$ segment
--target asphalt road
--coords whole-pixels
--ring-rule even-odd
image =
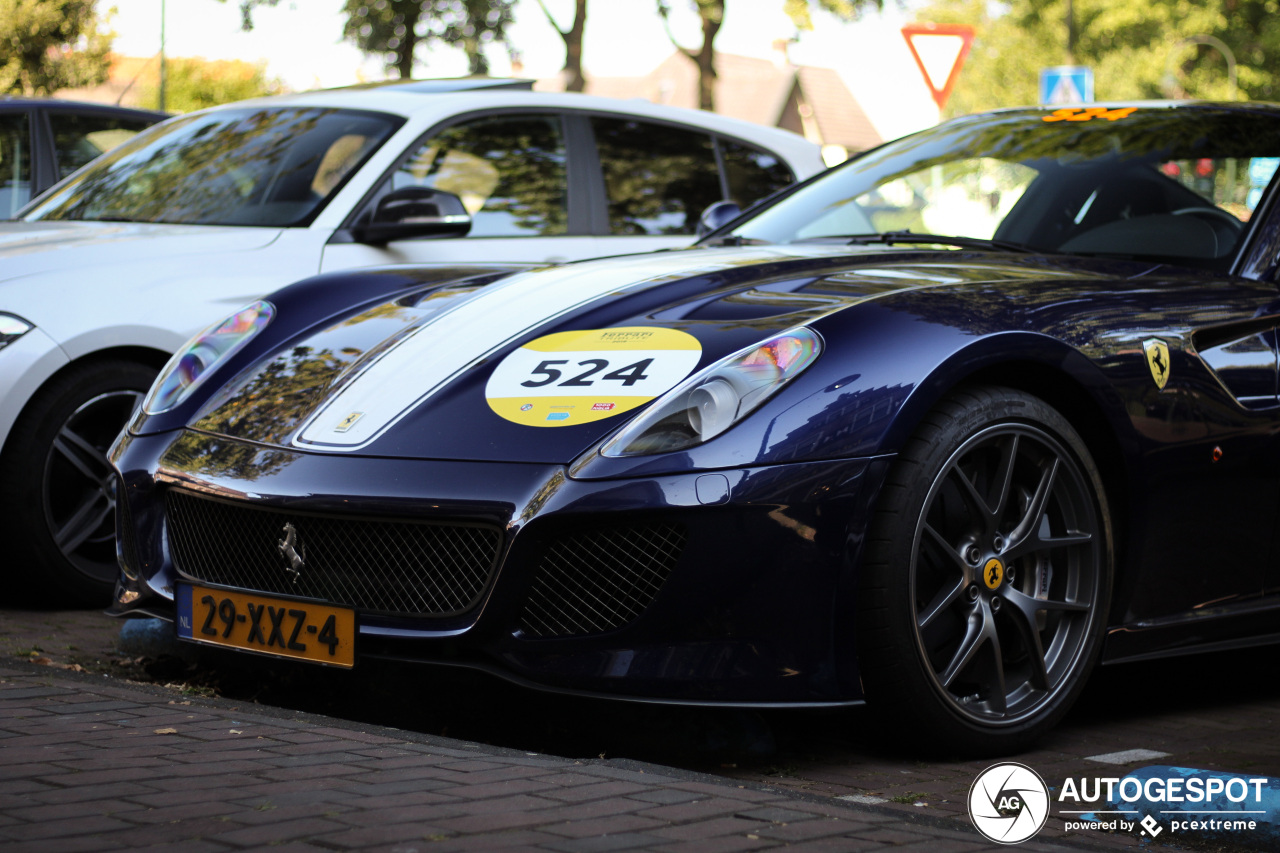
[[[349,673],[204,653],[187,659],[158,654],[156,649],[116,650],[121,624],[91,612],[52,612],[0,609],[0,655],[167,684],[174,690],[232,698],[533,752],[580,758],[628,758],[873,804],[880,808],[968,822],[965,799],[973,780],[991,762],[916,755],[908,741],[888,736],[869,710],[749,712],[638,705],[563,697],[531,691],[464,670],[368,666]],[[1056,788],[1068,777],[1114,776],[1144,765],[1167,764],[1259,776],[1280,776],[1280,681],[1274,648],[1099,669],[1070,717],[1033,750],[1016,757]],[[1064,832],[1064,816],[1054,813],[1040,837],[1115,847],[1151,845],[1135,833]],[[1182,836],[1179,846],[1232,849],[1230,844]]]

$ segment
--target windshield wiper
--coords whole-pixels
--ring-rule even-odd
[[[702,245],[707,246],[733,247],[763,245],[767,245],[769,241],[754,238],[750,238],[739,235],[731,234],[712,241],[703,242]]]
[[[912,243],[949,245],[964,248],[991,249],[1003,251],[1024,253],[1031,252],[1031,248],[1020,244],[998,240],[914,232],[909,230],[902,230],[871,234],[849,235],[840,238],[852,245],[875,244],[891,245]]]

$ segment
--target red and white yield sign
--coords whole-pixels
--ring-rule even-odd
[[[903,26],[902,32],[911,53],[921,71],[936,104],[941,110],[951,93],[974,38],[974,29],[968,25],[950,24],[916,23]]]

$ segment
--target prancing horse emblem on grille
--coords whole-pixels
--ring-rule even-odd
[[[283,529],[285,537],[277,543],[278,551],[289,563],[285,570],[293,576],[293,583],[297,583],[301,571],[305,566],[305,547],[298,541],[296,528],[290,523],[286,523]]]

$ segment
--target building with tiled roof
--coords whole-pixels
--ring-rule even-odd
[[[779,61],[722,53],[716,55],[717,78],[715,95],[716,113],[791,130],[822,146],[831,146],[829,162],[843,159],[842,153],[864,151],[884,141],[837,72],[831,69],[790,64],[779,50]],[[655,103],[697,108],[699,84],[697,66],[677,51],[648,74],[640,77],[588,77],[588,93],[620,98],[642,98]]]

